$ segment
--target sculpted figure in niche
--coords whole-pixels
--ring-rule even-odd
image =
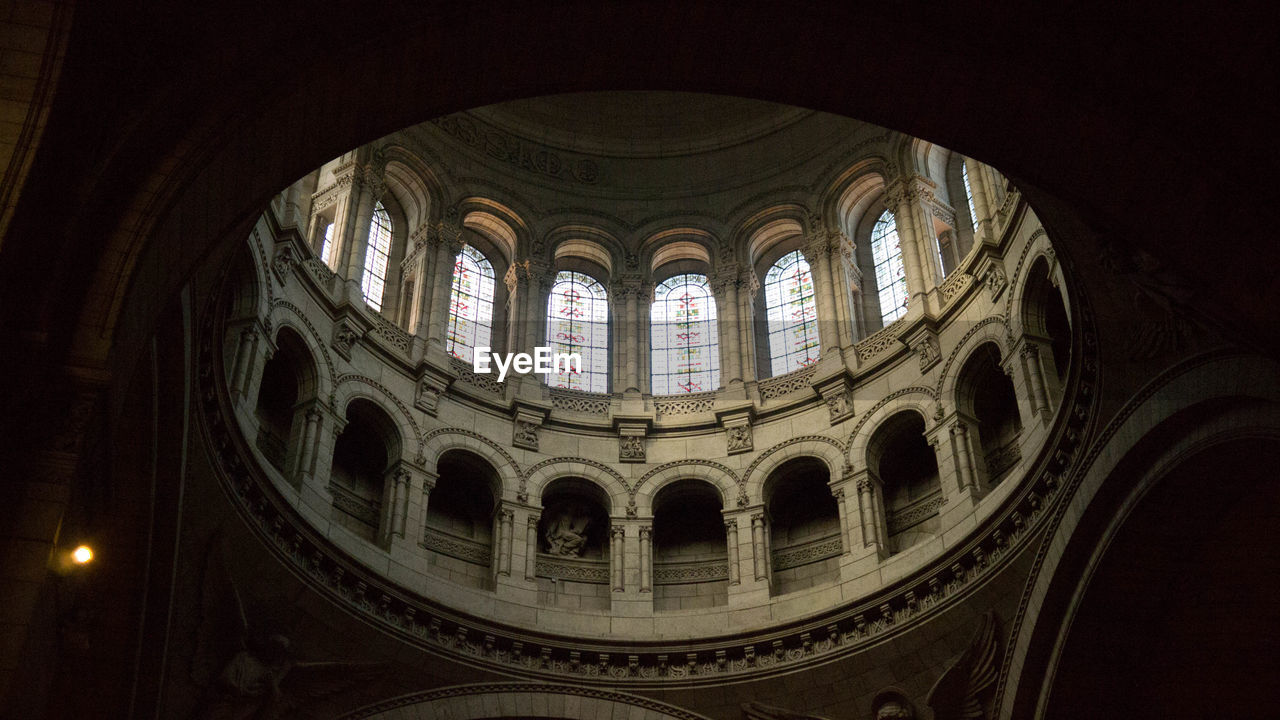
[[[544,537],[550,554],[569,557],[580,557],[583,553],[587,540],[587,529],[590,524],[590,516],[586,508],[579,504],[570,504],[562,507],[549,522]]]

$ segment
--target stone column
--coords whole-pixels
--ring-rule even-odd
[[[839,519],[842,532],[842,553],[847,554],[851,552],[853,548],[851,530],[852,532],[852,524],[847,507],[846,496],[846,491],[844,487],[832,489],[832,493],[836,500]]]
[[[811,230],[807,242],[803,249],[804,256],[809,265],[814,285],[814,297],[816,305],[820,346],[820,353],[824,354],[839,347],[836,316],[833,299],[829,257],[829,244],[824,230]]]
[[[496,572],[501,576],[509,576],[511,572],[514,516],[513,510],[504,506],[499,510],[498,535],[498,560]]]
[[[258,331],[252,324],[241,331],[230,379],[230,387],[232,398],[241,401],[247,401],[251,372],[254,366],[254,360],[258,343]]]
[[[846,248],[852,246],[842,232],[834,231],[829,233],[830,241],[828,259],[832,281],[831,290],[833,297],[833,305],[836,311],[837,337],[841,347],[851,346],[854,341],[854,323],[850,301],[851,293],[844,255]]]
[[[428,343],[433,347],[443,351],[445,346],[445,337],[448,328],[449,310],[448,306],[452,287],[452,278],[457,255],[461,250],[460,229],[455,223],[441,222],[437,229],[433,278],[431,279],[432,291],[429,322]]]
[[[957,474],[957,488],[960,493],[976,488],[974,467],[967,423],[960,418],[951,428],[949,432],[955,457]]]
[[[640,593],[652,592],[652,526],[644,525],[639,528],[640,582]]]
[[[341,231],[341,258],[337,272],[346,279],[349,299],[363,301],[361,286],[365,267],[365,262],[374,207],[384,188],[380,170],[371,164],[357,166],[354,170],[348,208]]]
[[[721,378],[722,385],[727,385],[734,381],[742,382],[740,347],[738,335],[741,331],[738,319],[737,286],[737,272],[735,266],[718,273],[712,280],[712,288],[717,310],[717,340],[719,347]]]
[[[615,524],[611,528],[611,560],[610,567],[612,579],[612,592],[625,592],[625,525]]]
[[[640,290],[638,283],[633,281],[615,284],[612,289],[615,311],[614,315],[615,323],[616,352],[615,373],[624,392],[640,392],[640,367],[641,355],[648,346],[640,342],[638,331],[641,326],[640,315],[643,311],[639,306],[638,297]]]
[[[1049,402],[1045,383],[1043,367],[1040,356],[1040,348],[1032,342],[1024,342],[1020,354],[1024,370],[1028,381],[1031,403],[1035,413],[1043,422],[1047,422],[1049,415]]]
[[[651,317],[650,310],[653,301],[655,288],[652,283],[642,282],[637,289],[637,303],[639,307],[637,318],[637,325],[634,335],[639,346],[642,350],[637,353],[638,372],[637,387],[642,392],[651,392],[651,368],[652,356],[649,350],[651,337]]]
[[[766,515],[761,512],[751,515],[752,531],[753,565],[755,580],[768,580],[767,533]]]
[[[974,209],[978,217],[973,219],[977,227],[975,241],[980,241],[984,234],[990,235],[990,225],[994,213],[986,185],[981,176],[981,172],[976,162],[968,158],[963,159],[969,178],[969,186],[973,196],[974,204]]]
[[[527,518],[526,541],[525,570],[525,579],[531,581],[536,581],[536,565],[538,545],[538,524],[540,519],[540,515],[532,512]]]
[[[302,442],[297,450],[294,477],[297,482],[307,482],[314,474],[317,454],[320,440],[322,414],[314,405],[304,411]]]
[[[865,469],[854,483],[858,493],[859,511],[861,519],[861,540],[864,548],[873,548],[878,554],[884,548],[886,540],[884,529],[881,523],[883,515],[882,501],[878,480],[874,479]]]
[[[438,476],[433,474],[428,473],[424,479],[421,501],[421,506],[420,510],[421,518],[421,526],[419,536],[419,540],[426,535],[430,491],[434,489]]]
[[[748,381],[757,379],[754,314],[754,299],[760,287],[758,279],[753,268],[744,268],[738,276],[738,305],[737,309],[739,357],[741,364],[742,380]]]
[[[899,180],[889,187],[888,202],[892,205],[904,266],[905,277],[909,299],[908,304],[922,310],[925,306],[926,278],[919,254],[920,245],[911,206],[914,194],[909,191],[905,181]]]
[[[388,545],[395,538],[405,538],[405,522],[407,515],[409,485],[411,476],[409,470],[403,467],[399,467],[393,471],[389,481],[384,503],[383,535]]]
[[[738,525],[736,518],[731,518],[724,521],[728,554],[728,581],[730,586],[740,585],[740,579]]]

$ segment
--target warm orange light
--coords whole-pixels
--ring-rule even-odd
[[[71,554],[72,560],[77,564],[84,565],[90,562],[93,558],[94,554],[91,548],[86,545],[80,545],[73,550]]]

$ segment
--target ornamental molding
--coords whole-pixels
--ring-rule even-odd
[[[451,369],[457,374],[460,381],[476,389],[502,396],[505,392],[505,382],[496,381],[496,375],[492,373],[482,374],[474,372],[472,365],[463,360],[455,358],[450,358]]]
[[[940,401],[943,396],[944,386],[954,363],[958,360],[959,354],[967,348],[968,342],[988,325],[999,324],[1007,329],[1006,317],[998,315],[991,315],[974,324],[955,344],[944,363],[933,393],[935,398]],[[1008,348],[1002,348],[1002,353],[1008,353]]]
[[[968,273],[960,272],[953,272],[939,287],[939,292],[945,304],[949,303],[956,298],[962,295],[965,290],[973,283],[974,277]]]
[[[845,451],[845,445],[836,439],[821,435],[808,435],[795,437],[772,446],[755,458],[748,467],[739,482],[740,491],[744,494],[754,472],[763,461],[774,454],[798,443],[813,442],[828,444],[835,448],[843,458]]]
[[[378,339],[407,358],[410,352],[413,336],[396,325],[382,317],[380,313],[374,315],[374,323],[368,334]]]
[[[830,558],[839,557],[843,552],[843,547],[841,533],[837,533],[798,545],[774,550],[771,559],[773,571],[780,571],[819,562]]]
[[[322,340],[322,336],[315,326],[297,306],[285,300],[277,299],[272,302],[271,306],[273,310],[279,308],[288,311],[298,320],[310,335],[314,343],[314,348],[319,350],[329,378],[331,393],[338,383],[338,378],[332,358],[329,353],[328,344]],[[330,405],[334,400],[331,394]]]
[[[539,694],[585,698],[641,708],[657,714],[661,720],[710,720],[705,716],[648,698],[605,690],[574,685],[557,685],[542,683],[483,683],[470,685],[462,685],[410,694],[386,700],[360,708],[342,716],[340,720],[363,720],[381,715],[391,710],[425,704],[434,701],[460,697],[479,696],[490,697],[508,694],[527,695]],[[488,717],[490,713],[486,710],[475,717]]]
[[[366,385],[376,390],[387,399],[393,403],[407,423],[413,438],[419,438],[421,434],[420,429],[411,412],[395,394],[383,385],[365,376],[353,373],[339,376],[335,388],[335,394],[336,389],[347,383],[356,383]],[[423,439],[418,439],[418,457],[423,453]],[[403,442],[408,442],[410,438],[404,438]]]
[[[424,548],[465,562],[489,568],[492,554],[490,545],[469,539],[460,537],[436,528],[426,527],[423,533],[423,537],[419,545]]]
[[[910,386],[893,392],[877,401],[867,412],[863,413],[848,436],[844,446],[849,453],[856,447],[856,441],[863,427],[880,409],[902,397],[913,394],[923,395],[936,405],[939,399],[931,388],[920,386]],[[854,459],[850,457],[846,459],[850,465],[854,464]]]

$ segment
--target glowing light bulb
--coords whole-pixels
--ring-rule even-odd
[[[94,554],[91,548],[86,545],[80,545],[73,550],[71,554],[72,560],[77,564],[84,565],[90,562],[93,558]]]

